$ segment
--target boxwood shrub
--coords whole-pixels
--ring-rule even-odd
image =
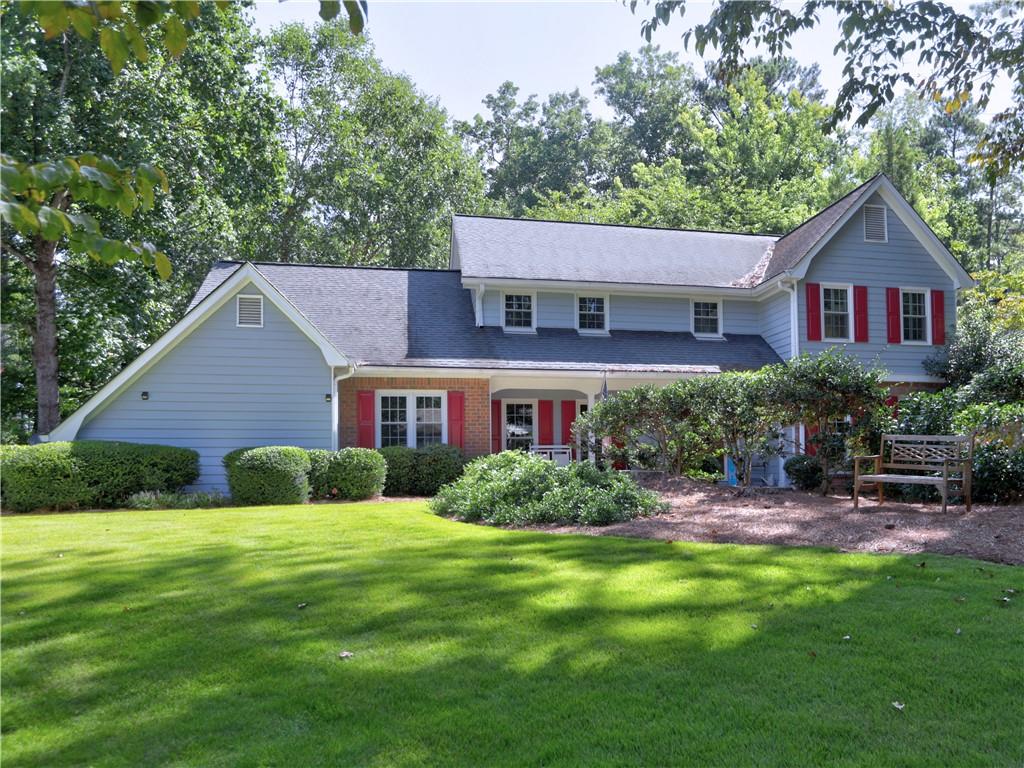
[[[391,446],[380,449],[379,452],[385,460],[387,468],[385,484],[383,490],[384,496],[411,496],[417,494],[417,452],[413,449],[402,446]]]
[[[347,448],[334,452],[330,452],[323,467],[319,472],[314,489],[314,497],[322,499],[362,500],[381,494],[385,485],[387,466],[384,458],[378,451],[362,448]]]
[[[302,448],[287,446],[268,446],[235,450],[226,455],[223,461],[232,498],[236,503],[244,505],[277,504],[294,504],[307,502],[310,492],[309,479],[311,464],[307,452]]]
[[[662,507],[656,495],[638,486],[628,475],[610,470],[602,470],[588,463],[559,468],[546,459],[516,451],[507,451],[499,454],[482,457],[469,463],[460,479],[441,488],[431,503],[432,510],[440,515],[468,521],[481,521],[504,525],[555,523],[602,525],[653,513]]]
[[[134,494],[142,491],[175,492],[196,481],[199,474],[199,456],[195,451],[171,446],[100,441],[79,441],[37,444],[30,446],[5,446],[2,453],[2,494],[4,506],[20,512],[42,509],[66,509],[122,506]]]
[[[414,493],[424,496],[434,496],[442,486],[446,485],[458,479],[461,475],[465,465],[465,461],[461,451],[456,447],[445,445],[436,445],[415,450],[415,476]]]

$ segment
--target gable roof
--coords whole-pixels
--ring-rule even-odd
[[[471,291],[462,286],[459,272],[447,270],[415,270],[263,263],[252,265],[357,365],[417,368],[478,368],[512,370],[640,371],[679,373],[704,373],[730,369],[751,369],[781,360],[760,335],[727,334],[724,342],[697,341],[690,333],[666,332],[612,331],[606,336],[579,335],[574,329],[539,328],[536,334],[509,334],[496,327],[476,327]],[[232,262],[220,262],[200,290],[206,290],[231,269]]]
[[[714,232],[602,224],[457,215],[452,220],[452,249],[450,265],[468,279],[556,280],[582,282],[677,286],[733,287],[734,282],[750,272],[778,237],[774,235]]]

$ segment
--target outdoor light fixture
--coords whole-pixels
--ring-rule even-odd
[[[325,401],[326,403],[330,403],[332,398],[330,394],[326,394],[325,397]]]
[[[148,400],[149,398],[149,392],[147,391],[142,391],[141,394],[141,399],[144,400]]]

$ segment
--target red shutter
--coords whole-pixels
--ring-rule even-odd
[[[538,400],[538,419],[539,425],[538,440],[540,445],[552,445],[554,441],[553,416],[553,400]]]
[[[572,425],[576,418],[577,404],[575,400],[561,400],[561,443],[565,445],[570,445],[574,442],[572,434]]]
[[[855,342],[860,343],[867,343],[869,339],[868,298],[868,288],[865,286],[853,286],[854,312]]]
[[[373,390],[359,390],[357,394],[357,447],[366,448],[375,448],[376,439],[375,420],[375,394]]]
[[[945,339],[944,290],[931,290],[931,297],[932,343],[936,345],[944,345]]]
[[[491,453],[500,453],[502,450],[502,405],[500,400],[496,399],[492,399],[491,404]]]
[[[817,447],[816,444],[811,443],[810,440],[819,431],[817,425],[805,425],[805,438],[804,453],[809,456],[816,456]]]
[[[822,337],[821,303],[820,292],[820,284],[808,282],[806,285],[806,303],[807,337],[808,341],[820,341]]]
[[[448,391],[447,395],[448,401],[448,427],[447,436],[449,445],[462,449],[464,445],[465,396],[463,391]]]
[[[899,288],[886,288],[887,333],[887,339],[889,344],[899,344],[901,341],[901,324],[900,293]]]

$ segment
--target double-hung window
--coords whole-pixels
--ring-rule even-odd
[[[607,331],[607,298],[602,296],[577,296],[577,313],[578,331],[585,332],[598,333]]]
[[[535,329],[534,318],[534,294],[520,294],[504,293],[503,322],[504,328],[508,330],[529,331]]]
[[[695,336],[721,336],[721,315],[719,301],[694,301],[692,322],[693,332]]]
[[[901,289],[901,317],[902,339],[903,343],[928,343],[928,331],[929,327],[928,316],[928,294],[926,290],[908,289]]]
[[[851,341],[851,288],[847,286],[823,286],[822,294],[823,339],[827,341]]]
[[[379,447],[400,446],[418,448],[445,442],[446,399],[441,392],[380,392],[377,401],[379,430],[378,441]]]

